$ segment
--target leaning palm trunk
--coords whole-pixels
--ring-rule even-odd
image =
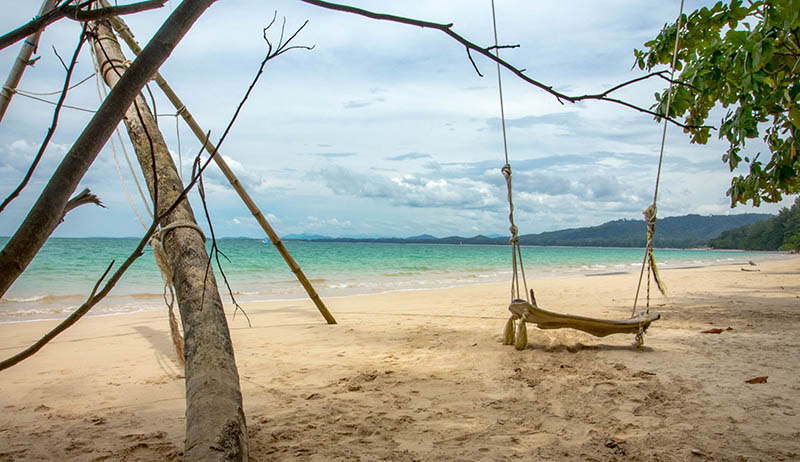
[[[188,200],[184,199],[176,208],[162,219],[162,242],[172,274],[185,335],[186,421],[185,460],[198,461],[234,460],[241,461],[248,459],[246,427],[238,376],[231,340],[217,285],[212,271],[207,271],[208,257],[204,243],[204,237],[197,226]],[[153,117],[143,97],[139,95],[123,117],[140,164],[158,216],[162,215],[178,198],[184,187]],[[126,61],[107,21],[97,23],[97,38],[94,45],[102,77],[110,87],[114,86],[125,69]]]

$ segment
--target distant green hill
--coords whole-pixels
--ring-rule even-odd
[[[653,241],[656,247],[690,248],[707,246],[710,239],[716,237],[726,230],[764,221],[774,217],[768,214],[741,214],[737,215],[711,216],[690,215],[660,219],[657,224],[657,231]],[[644,247],[646,240],[646,223],[642,220],[616,220],[597,226],[562,230],[537,234],[520,235],[520,242],[524,245],[622,247]],[[489,237],[481,235],[470,237],[452,236],[439,238],[427,234],[406,238],[374,238],[370,239],[352,238],[339,238],[297,239],[331,242],[413,243],[440,244],[488,244],[499,245],[508,243],[508,237]]]
[[[790,209],[783,208],[778,215],[767,220],[748,225],[735,228],[725,231],[708,243],[711,248],[728,249],[757,250],[800,250],[800,197],[798,197]]]
[[[767,214],[751,214],[703,216],[694,214],[678,217],[669,217],[658,220],[654,237],[654,247],[690,248],[707,246],[710,239],[716,237],[725,230],[766,220],[774,216]],[[543,245],[644,247],[646,243],[646,224],[644,220],[615,220],[599,226],[572,229],[521,236],[519,241],[524,245]]]

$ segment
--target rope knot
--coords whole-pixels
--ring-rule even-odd
[[[510,164],[506,163],[501,169],[501,171],[506,179],[506,180],[510,179],[512,173]]]
[[[519,242],[518,231],[518,229],[516,225],[512,224],[509,229],[511,233],[511,236],[509,241],[511,244],[515,244]]]
[[[652,204],[649,206],[642,212],[644,216],[646,221],[649,223],[653,223],[657,221],[656,214],[657,216],[657,209],[655,204]]]
[[[652,239],[655,232],[655,227],[657,219],[657,210],[655,204],[651,204],[642,212],[647,223],[647,245],[649,249],[652,244]]]

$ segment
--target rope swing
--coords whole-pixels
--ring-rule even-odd
[[[665,147],[666,133],[668,124],[664,123],[662,133],[658,166],[654,189],[653,203],[642,212],[647,223],[647,237],[644,258],[641,268],[631,315],[635,315],[645,268],[647,268],[646,309],[645,313],[650,314],[651,273],[660,292],[666,296],[666,288],[659,275],[653,251],[653,239],[657,217],[657,201]],[[676,34],[671,65],[670,83],[668,88],[667,101],[664,117],[669,117],[673,93],[674,77],[675,73],[684,5],[684,0],[681,0],[679,16],[676,25]]]
[[[647,237],[645,253],[633,306],[632,318],[616,321],[550,312],[538,307],[533,290],[528,288],[524,271],[517,227],[514,218],[514,209],[512,193],[512,172],[509,157],[500,64],[496,61],[505,164],[501,170],[507,184],[507,198],[509,206],[510,242],[512,249],[512,268],[511,301],[509,308],[511,315],[506,323],[504,331],[504,344],[513,344],[518,351],[527,347],[527,332],[526,323],[536,324],[540,329],[549,329],[572,328],[599,337],[615,334],[634,334],[637,347],[643,346],[644,334],[652,322],[660,319],[660,313],[650,313],[650,278],[651,274],[659,290],[665,294],[666,290],[658,272],[653,251],[653,238],[657,216],[657,201],[666,135],[666,123],[663,130],[653,202],[643,213],[647,224]],[[676,30],[676,40],[672,64],[672,71],[668,93],[665,117],[668,117],[671,103],[679,36],[683,13],[684,2],[681,0],[680,12]],[[645,267],[647,268],[647,293],[646,312],[636,315],[636,307]],[[499,48],[495,3],[491,0],[495,56],[499,59]]]

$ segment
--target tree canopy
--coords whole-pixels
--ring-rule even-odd
[[[727,194],[731,199],[731,206],[750,201],[756,206],[763,202],[779,202],[784,194],[800,193],[800,161],[797,157],[800,144],[796,135],[800,125],[800,4],[795,0],[748,1],[746,5],[740,0],[720,1],[710,8],[702,8],[682,17],[677,54],[676,69],[680,71],[668,117],[683,118],[691,128],[685,129],[692,142],[706,144],[713,129],[730,144],[722,159],[734,171],[742,162],[749,167],[748,173],[734,176]],[[640,69],[648,70],[671,63],[678,29],[677,22],[665,26],[656,38],[644,44],[644,50],[635,50],[636,64]],[[718,105],[728,109],[717,127],[705,125],[711,110]],[[768,158],[746,146],[746,141],[762,138],[769,151]],[[655,111],[661,114],[666,114],[667,90],[656,94]]]

